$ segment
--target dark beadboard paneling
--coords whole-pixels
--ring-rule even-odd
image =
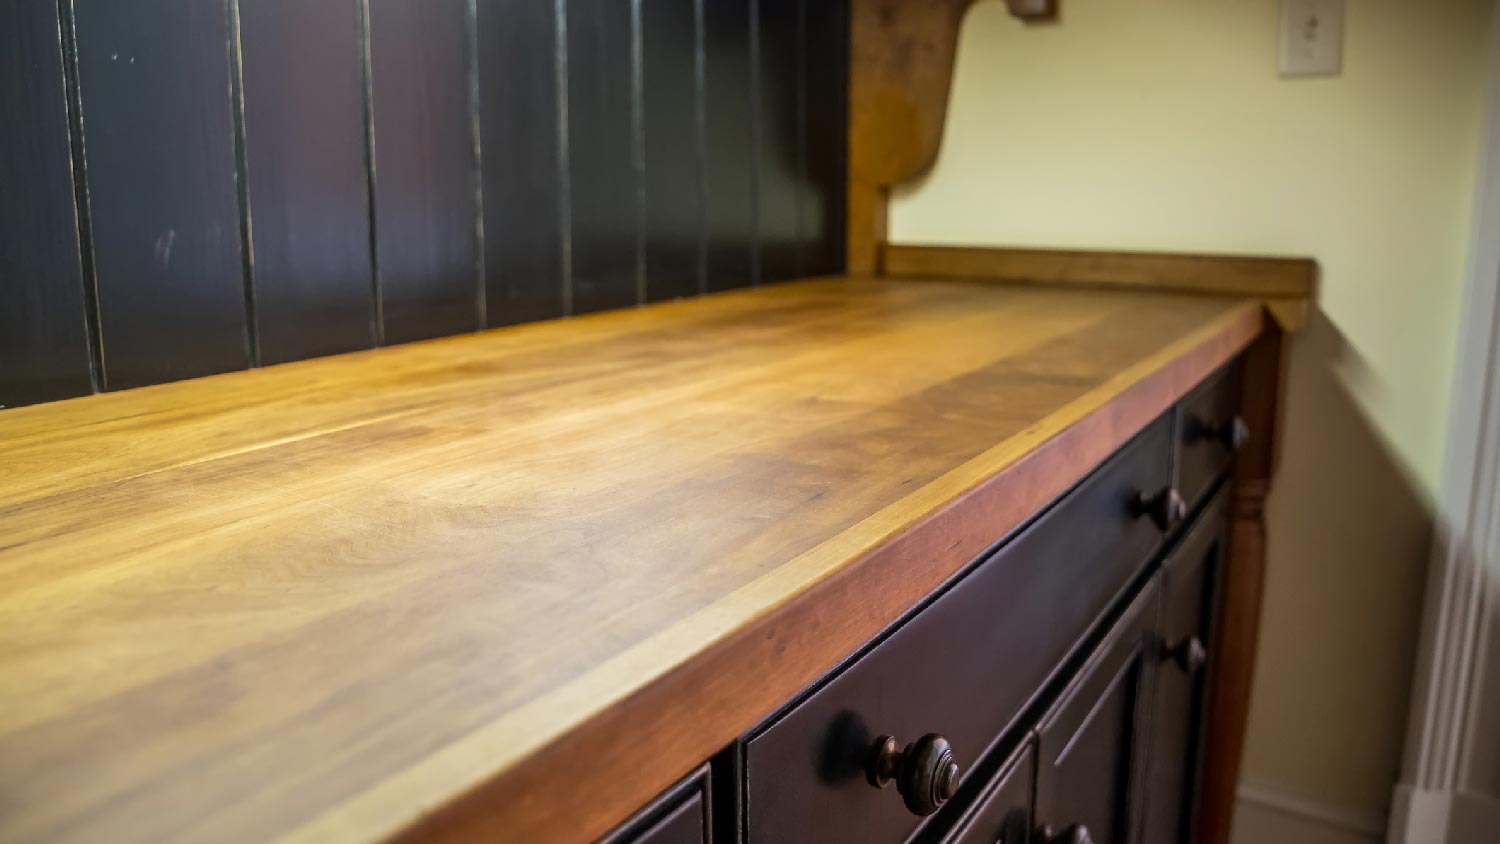
[[[228,31],[224,4],[197,0],[75,0],[79,74],[106,387],[116,389],[242,368],[249,364],[229,74]]]
[[[750,26],[751,0],[703,0],[705,113],[705,217],[707,228],[707,286],[714,291],[752,284],[755,273],[755,177]]]
[[[472,330],[480,326],[473,125],[470,115],[471,54],[465,0],[368,0],[376,249],[385,342],[396,343]]]
[[[736,287],[838,268],[842,263],[848,0],[66,0],[0,9],[0,109],[0,386],[0,406],[148,384],[268,363]]]
[[[92,390],[83,287],[71,171],[67,108],[57,4],[10,1],[0,5],[0,167],[0,408],[83,395]]]
[[[843,272],[845,257],[845,181],[847,138],[847,75],[843,70],[848,65],[848,0],[810,0],[805,3],[804,73],[806,182],[801,192],[801,217],[806,244],[802,275],[834,274]]]
[[[484,265],[489,325],[497,326],[558,316],[562,313],[562,190],[556,48],[557,9],[551,0],[482,0],[478,6],[478,53],[484,225]]]
[[[638,272],[640,225],[640,184],[635,163],[633,118],[632,3],[625,0],[567,0],[568,134],[571,196],[572,312],[583,313],[631,305],[639,301]]]
[[[805,236],[801,218],[801,195],[805,178],[803,101],[800,84],[803,74],[799,47],[802,33],[801,0],[759,0],[759,49],[757,58],[758,178],[758,231],[761,261],[761,281],[778,281],[797,277],[800,273]]]
[[[247,191],[252,225],[253,280],[261,361],[268,364],[368,347],[374,343],[372,287],[360,21],[355,0],[240,0]]]
[[[689,296],[700,293],[703,235],[700,117],[697,64],[699,42],[696,36],[698,0],[642,0],[642,111],[645,175],[644,251],[648,301]]]

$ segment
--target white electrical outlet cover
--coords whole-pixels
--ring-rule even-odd
[[[1284,77],[1335,76],[1342,72],[1345,22],[1345,0],[1282,0],[1279,39],[1279,74]]]

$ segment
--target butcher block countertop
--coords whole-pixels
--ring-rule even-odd
[[[598,836],[781,705],[1074,482],[1265,329],[1264,309],[1252,299],[1016,287],[985,283],[829,278],[358,353],[0,412],[0,842],[153,842],[582,841]]]

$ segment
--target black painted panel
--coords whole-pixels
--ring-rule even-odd
[[[240,5],[247,188],[252,223],[253,280],[261,361],[268,364],[368,347],[374,342],[363,73],[358,8],[353,0],[245,0]]]
[[[0,154],[0,291],[7,306],[0,315],[0,405],[171,380],[351,349],[728,288],[830,267],[841,249],[845,0],[238,0],[234,2],[77,0],[65,5],[61,44],[53,5],[15,4],[0,14],[6,51]],[[763,274],[759,238],[768,240]]]
[[[562,215],[556,47],[556,6],[544,0],[485,0],[478,5],[478,53],[484,225],[484,263],[488,321],[491,327],[559,316],[563,308]]]
[[[632,4],[621,0],[567,0],[568,142],[570,149],[570,194],[572,229],[572,312],[581,313],[631,305],[639,301],[640,182],[635,165],[633,118]]]
[[[749,0],[703,0],[704,29],[705,217],[707,229],[706,280],[709,290],[720,290],[752,284],[755,277],[755,177],[753,137],[752,78],[750,27],[751,5]]]
[[[647,298],[651,300],[695,295],[700,292],[703,235],[700,120],[697,63],[698,50],[696,0],[642,0],[642,111],[646,177],[644,239]]]
[[[117,389],[242,368],[249,362],[229,74],[227,26],[224,4],[191,0],[75,0],[80,83],[106,388]]]
[[[804,106],[806,134],[806,182],[800,194],[804,247],[802,273],[806,275],[842,273],[845,259],[845,181],[847,137],[848,0],[817,0],[805,3]]]
[[[1159,490],[1168,484],[1171,443],[1170,417],[1161,417],[1034,522],[793,708],[749,740],[746,755],[747,844],[900,844],[909,840],[923,821],[908,811],[897,793],[870,788],[863,767],[877,736],[889,734],[909,743],[929,731],[941,730],[967,772],[1009,733],[1095,631],[1160,549],[1164,535],[1150,520],[1134,516],[1127,505],[1140,490]]]
[[[90,362],[70,156],[65,87],[57,4],[13,1],[0,5],[0,166],[0,408],[83,395],[91,391]]]
[[[374,147],[376,252],[385,342],[396,343],[471,330],[481,326],[476,225],[476,172],[470,104],[470,52],[466,0],[369,0],[370,53]]]
[[[801,202],[805,181],[805,163],[801,52],[803,0],[759,0],[759,33],[757,107],[758,123],[758,225],[762,281],[780,281],[801,275],[804,241]]]

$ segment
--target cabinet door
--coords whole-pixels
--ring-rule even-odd
[[[1132,844],[1137,840],[1141,738],[1145,733],[1153,640],[1159,597],[1158,584],[1153,580],[1128,607],[1038,727],[1039,762],[1033,844]]]
[[[1031,803],[1035,766],[1035,750],[1033,738],[1029,736],[1023,745],[1012,754],[963,819],[958,823],[956,831],[943,840],[943,844],[1027,844],[1031,826]]]
[[[1161,629],[1154,650],[1157,664],[1145,793],[1147,801],[1144,844],[1185,844],[1193,818],[1202,722],[1201,711],[1213,642],[1209,641],[1217,581],[1226,550],[1228,488],[1219,492],[1165,563],[1162,574],[1163,606]]]
[[[622,826],[600,840],[600,844],[709,844],[711,821],[709,806],[711,797],[708,769],[706,765],[638,812]]]

